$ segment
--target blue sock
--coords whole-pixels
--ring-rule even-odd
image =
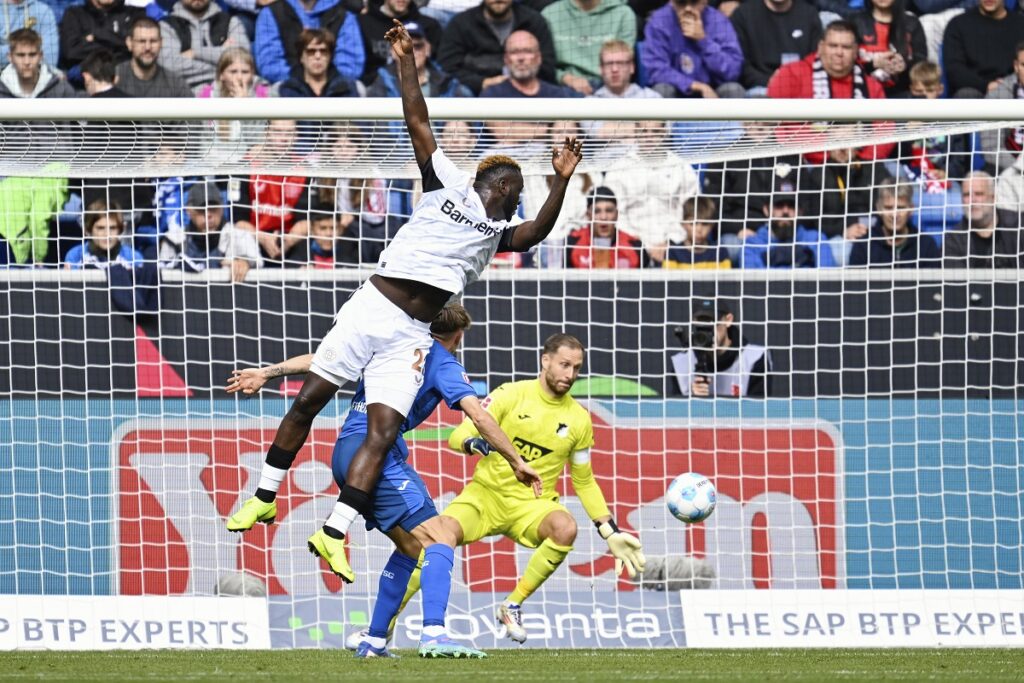
[[[410,578],[417,565],[417,560],[409,557],[396,550],[390,557],[380,577],[378,594],[374,606],[369,631],[371,637],[386,638],[390,622],[397,612],[406,592]]]
[[[423,626],[445,626],[445,616],[451,589],[451,576],[454,560],[454,550],[450,547],[443,544],[436,544],[426,547],[421,577],[423,608]]]

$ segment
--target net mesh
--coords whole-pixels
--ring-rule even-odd
[[[537,373],[539,349],[548,334],[566,330],[587,344],[587,369],[573,391],[594,416],[594,472],[620,526],[638,533],[652,567],[639,582],[614,576],[606,545],[594,532],[565,474],[559,488],[581,531],[567,562],[526,606],[532,645],[684,645],[680,589],[1021,589],[1024,526],[1021,454],[1021,248],[1011,239],[986,254],[950,247],[993,214],[998,236],[1017,234],[1021,203],[1019,162],[986,156],[985,137],[998,141],[1006,124],[868,124],[553,122],[437,123],[440,146],[466,168],[499,149],[526,163],[523,216],[532,217],[547,194],[550,144],[568,134],[583,134],[589,147],[552,238],[521,258],[502,257],[464,297],[474,319],[461,356],[480,394]],[[277,379],[253,400],[226,396],[222,388],[232,368],[263,366],[315,349],[341,306],[412,211],[422,189],[399,123],[377,122],[7,123],[0,148],[6,242],[15,268],[0,273],[0,394],[0,545],[0,592],[11,594],[207,595],[255,588],[270,594],[272,640],[276,646],[338,646],[346,633],[364,626],[391,543],[377,532],[352,532],[356,584],[344,586],[305,550],[306,537],[327,517],[336,496],[329,459],[348,404],[344,394],[319,417],[280,494],[278,524],[237,536],[224,531],[224,519],[251,494],[267,447],[299,384]],[[464,549],[455,567],[450,623],[455,634],[486,646],[505,643],[493,621],[493,605],[512,589],[531,551],[494,536]],[[717,398],[696,400],[686,343],[695,305],[706,298],[729,303],[745,364],[715,389]],[[444,408],[408,436],[414,463],[441,509],[463,488],[474,462],[449,451],[446,438],[462,416]],[[704,525],[686,527],[668,515],[663,496],[673,477],[691,469],[713,478],[720,496],[717,511]],[[616,196],[616,250],[594,240],[601,186]],[[804,228],[777,250],[754,239],[784,226],[787,217]],[[418,599],[400,621],[400,645],[418,633]],[[709,197],[713,213],[684,221],[686,198]],[[275,191],[269,209],[259,183]]]

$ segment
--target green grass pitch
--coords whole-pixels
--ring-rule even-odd
[[[730,681],[737,680],[837,681],[918,680],[959,681],[1021,681],[1024,677],[1024,649],[760,650],[529,650],[494,650],[486,660],[420,660],[412,650],[397,652],[405,656],[398,660],[355,660],[349,652],[334,650],[94,652],[10,652],[0,655],[0,681],[23,680],[46,681],[235,681],[239,683],[276,680],[300,680],[403,683],[408,682],[545,681],[595,683],[633,681]]]

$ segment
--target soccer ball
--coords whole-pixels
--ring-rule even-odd
[[[689,472],[677,477],[669,486],[666,496],[666,502],[669,510],[674,517],[683,522],[690,524],[703,521],[711,515],[716,505],[716,489],[708,478],[700,474]]]

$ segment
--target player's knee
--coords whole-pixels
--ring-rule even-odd
[[[570,515],[563,513],[556,513],[552,515],[551,524],[551,532],[547,535],[553,541],[563,546],[572,546],[577,536],[578,528],[575,519]]]
[[[318,415],[324,404],[318,397],[305,392],[300,392],[295,398],[287,414],[287,418],[295,422],[306,423],[312,423],[313,419]]]

